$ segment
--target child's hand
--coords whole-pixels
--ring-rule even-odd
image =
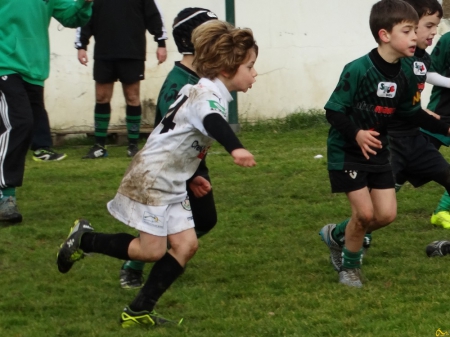
[[[236,164],[243,167],[251,167],[256,165],[256,163],[253,156],[250,152],[243,148],[238,148],[240,149],[236,149],[231,152],[231,156],[233,157],[235,164]]]
[[[426,108],[422,109],[427,112],[429,114],[435,118],[439,120],[441,119],[441,116]]]
[[[369,157],[369,154],[376,155],[377,153],[371,148],[377,148],[381,149],[382,147],[381,141],[374,137],[379,136],[379,133],[375,131],[369,130],[361,130],[357,133],[356,138],[356,140],[361,149],[364,156],[368,161]]]
[[[189,187],[197,198],[203,197],[204,196],[211,191],[211,185],[209,181],[203,177],[201,176],[196,176],[193,180],[189,182]]]

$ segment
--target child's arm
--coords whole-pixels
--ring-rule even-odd
[[[450,78],[443,76],[440,74],[436,72],[428,72],[427,75],[426,82],[433,85],[448,88],[450,88]]]
[[[444,122],[437,119],[420,108],[415,114],[408,116],[400,116],[400,118],[405,119],[409,122],[430,132],[433,133],[445,135],[450,135],[450,129],[448,124]]]
[[[245,167],[251,167],[256,165],[253,155],[243,147],[243,146],[229,125],[221,115],[216,113],[211,113],[206,116],[203,121],[204,126],[206,131],[216,140],[230,153],[234,160],[235,164]]]
[[[347,116],[341,113],[332,110],[326,109],[326,117],[329,123],[348,139],[351,140],[356,140],[356,141],[360,147],[363,154],[366,159],[369,159],[369,154],[376,155],[376,151],[371,148],[381,148],[381,141],[374,137],[379,136],[378,132],[370,130],[363,130],[356,127],[350,120]]]

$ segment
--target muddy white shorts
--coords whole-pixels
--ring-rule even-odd
[[[189,201],[188,197],[182,202],[161,206],[152,206],[139,203],[119,193],[117,193],[114,199],[107,203],[107,207],[111,215],[123,223],[140,231],[157,236],[166,236],[178,233],[194,227],[194,223]]]

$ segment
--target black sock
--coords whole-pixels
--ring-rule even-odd
[[[151,270],[148,278],[143,287],[130,305],[130,310],[137,312],[145,310],[152,311],[158,300],[177,278],[183,273],[184,269],[172,255],[167,252],[161,259],[156,262]]]
[[[80,248],[86,253],[90,253],[92,252],[99,253],[120,259],[125,260],[129,260],[130,258],[128,254],[128,248],[132,240],[135,239],[135,236],[125,233],[112,234],[108,234],[88,232],[82,235],[80,244]]]

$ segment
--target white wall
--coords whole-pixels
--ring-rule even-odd
[[[370,51],[376,44],[370,32],[368,21],[370,8],[377,0],[323,0],[319,3],[303,0],[235,0],[236,18],[236,25],[240,27],[251,27],[259,46],[259,56],[255,66],[259,74],[256,83],[248,93],[238,95],[239,120],[247,119],[251,120],[285,116],[301,109],[322,109],[325,103],[334,89],[343,66],[350,61]],[[52,57],[50,78],[46,82],[45,100],[53,129],[93,130],[94,84],[92,77],[92,54],[88,54],[91,59],[87,67],[80,65],[76,57],[77,52],[73,45],[75,30],[63,28],[55,20],[50,27]],[[165,1],[159,0],[170,39],[167,42],[168,60],[158,67],[155,54],[156,44],[148,33],[148,42],[145,80],[141,82],[141,98],[144,109],[144,121],[152,125],[153,117],[148,106],[155,103],[160,88],[167,74],[173,66],[173,62],[180,59],[171,35],[171,25],[176,14],[186,6],[196,6],[209,8],[217,14],[220,19],[225,19],[225,0],[215,0]],[[119,83],[116,83],[112,105],[113,111],[111,125],[123,125],[125,116],[124,109],[125,104]],[[426,101],[429,88],[423,93]]]

